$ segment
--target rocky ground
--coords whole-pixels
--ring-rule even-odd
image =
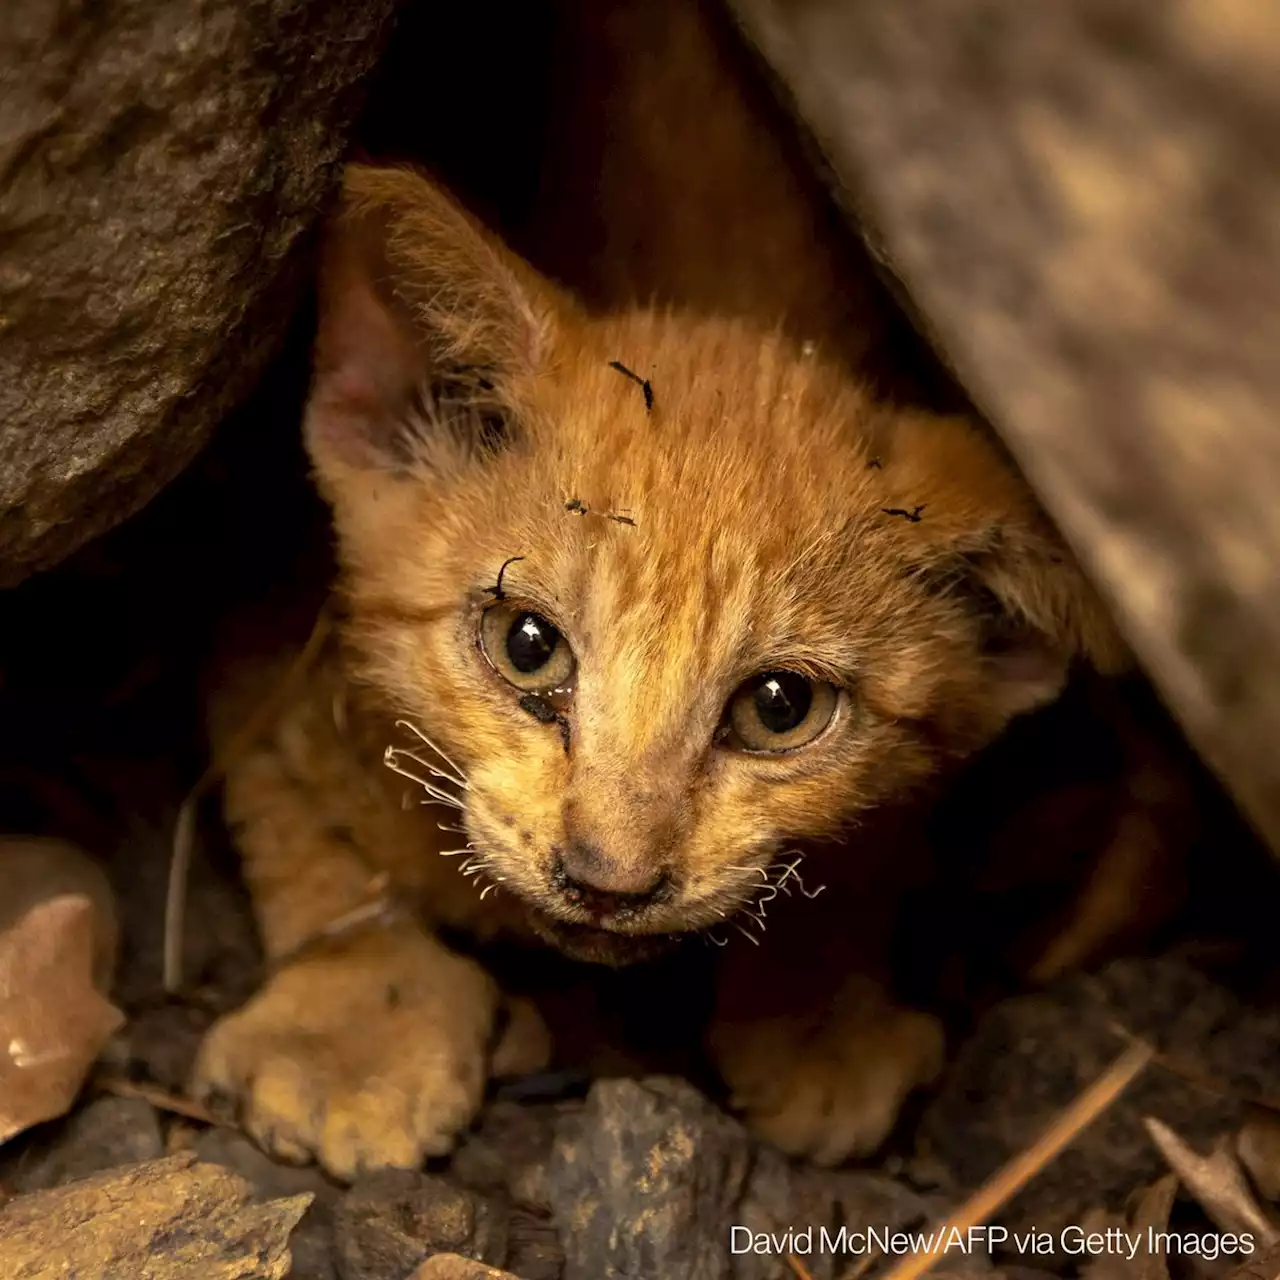
[[[1264,1000],[1245,1001],[1183,958],[1127,962],[997,1006],[977,1026],[940,1091],[915,1115],[889,1155],[872,1167],[829,1171],[791,1162],[751,1139],[742,1126],[694,1087],[673,1076],[599,1078],[584,1089],[575,1075],[525,1081],[494,1096],[454,1156],[421,1172],[384,1174],[339,1187],[314,1169],[277,1165],[240,1133],[182,1101],[181,1085],[203,1026],[247,988],[256,963],[248,921],[236,888],[215,862],[203,861],[194,880],[191,918],[201,922],[188,953],[199,983],[180,1001],[158,999],[154,979],[159,934],[144,877],[124,914],[127,943],[117,994],[130,1019],[108,1044],[94,1079],[70,1116],[30,1130],[0,1149],[0,1276],[291,1276],[301,1280],[471,1280],[508,1274],[524,1280],[599,1280],[603,1277],[846,1280],[886,1272],[899,1258],[861,1248],[861,1240],[840,1231],[927,1232],[1040,1133],[1137,1036],[1156,1048],[1157,1058],[1105,1113],[994,1216],[1011,1234],[1002,1247],[950,1251],[938,1264],[945,1272],[1022,1277],[1086,1271],[1100,1280],[1222,1277],[1242,1263],[1253,1266],[1277,1237],[1268,1200],[1280,1196],[1280,1122],[1271,1091],[1280,1075],[1280,1014]],[[1136,1223],[1207,1239],[1250,1233],[1254,1252],[1160,1258],[1078,1255],[1080,1233]],[[1010,1243],[1027,1232],[1046,1233],[1038,1252]],[[157,859],[138,846],[134,870]]]

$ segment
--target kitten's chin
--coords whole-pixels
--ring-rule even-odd
[[[531,907],[528,911],[529,920],[536,933],[545,941],[573,960],[616,967],[622,967],[656,958],[679,944],[686,935],[677,933],[623,933],[583,924],[568,922]]]

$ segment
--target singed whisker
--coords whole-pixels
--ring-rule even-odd
[[[787,885],[788,880],[794,877],[798,878],[797,868],[801,859],[796,857],[791,863],[783,864],[781,871],[775,884],[776,888],[783,891],[788,892]]]
[[[782,868],[774,887],[790,896],[791,891],[788,882],[793,880],[796,887],[801,894],[811,900],[820,895],[826,888],[825,884],[818,886],[811,891],[806,886],[797,868],[804,859],[803,853],[788,851],[797,853],[791,862],[782,864]]]
[[[768,883],[769,878],[767,872],[764,867],[754,866],[727,865],[726,869],[746,873],[759,874],[764,882]]]

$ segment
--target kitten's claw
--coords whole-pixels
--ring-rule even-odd
[[[196,1065],[193,1092],[199,1097],[222,1093],[237,1097],[244,1128],[267,1152],[294,1163],[315,1157],[330,1174],[345,1181],[378,1168],[415,1168],[428,1156],[447,1153],[479,1108],[487,1072],[487,1050],[496,1002],[495,985],[477,964],[452,954],[425,934],[403,929],[358,938],[338,952],[296,961],[276,973],[245,1007],[218,1021],[205,1038]]]

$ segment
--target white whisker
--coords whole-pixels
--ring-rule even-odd
[[[424,732],[418,727],[409,721],[401,719],[396,721],[396,727],[401,727],[406,729],[417,737],[434,752],[441,757],[454,772],[453,781],[466,790],[466,772]]]
[[[760,946],[759,940],[752,934],[735,921],[733,923],[738,932],[755,946]]]
[[[433,799],[419,803],[438,802],[463,812],[464,807],[457,797],[444,791],[431,782],[406,769],[398,763],[397,757],[401,754],[407,754],[394,747],[388,747],[384,753],[384,765],[399,775],[415,783]]]
[[[495,883],[490,883],[481,891],[479,896],[481,901],[483,901],[489,893],[497,889],[498,885]]]
[[[445,770],[439,768],[413,751],[406,748],[392,748],[396,753],[407,757],[425,769],[435,777],[457,786],[462,790],[469,790],[467,783]]]
[[[474,845],[469,844],[461,848],[438,851],[438,856],[445,857],[457,856],[466,853],[474,853],[475,849]]]

